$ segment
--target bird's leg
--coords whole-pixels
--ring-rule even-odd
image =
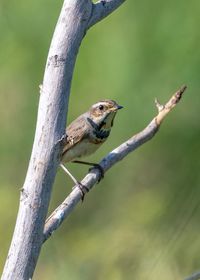
[[[84,197],[87,192],[89,192],[89,189],[85,186],[82,184],[77,180],[76,179],[69,171],[61,162],[60,165],[60,166],[63,170],[72,180],[75,184],[76,185],[77,185],[81,192],[82,196],[82,202],[84,199]]]
[[[89,169],[90,172],[93,168],[97,168],[98,169],[100,173],[100,177],[98,181],[98,184],[104,177],[104,170],[100,164],[88,162],[76,160],[72,161],[74,163],[84,164],[86,165],[93,166],[93,167]]]

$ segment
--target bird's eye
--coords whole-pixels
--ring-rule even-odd
[[[102,110],[104,109],[104,106],[103,105],[99,105],[99,110],[103,111]]]

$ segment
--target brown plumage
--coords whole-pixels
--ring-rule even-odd
[[[110,133],[111,127],[113,126],[113,122],[118,109],[123,108],[114,101],[110,100],[103,100],[93,105],[88,112],[85,113],[80,116],[69,125],[66,130],[67,138],[67,142],[63,150],[62,159],[63,162],[68,162],[80,157],[89,155],[94,152],[105,142],[108,137]]]
[[[74,182],[80,186],[78,182],[66,168],[62,163],[63,163],[72,161],[91,165],[90,163],[76,161],[81,157],[89,155],[93,153],[105,142],[109,135],[113,125],[114,119],[118,110],[122,108],[122,106],[119,106],[115,101],[111,100],[102,100],[91,106],[88,112],[84,113],[72,122],[66,129],[67,139],[65,146],[63,150],[61,161],[62,162],[60,165],[67,174],[71,177]],[[92,165],[99,166],[96,164],[91,164]],[[103,177],[103,172],[101,169],[102,175]]]

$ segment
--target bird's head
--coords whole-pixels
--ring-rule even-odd
[[[90,117],[93,122],[101,128],[104,129],[109,129],[113,126],[113,122],[116,114],[119,109],[123,108],[122,106],[118,105],[115,101],[105,99],[107,100],[103,100],[96,103],[91,107],[89,113],[90,113]]]

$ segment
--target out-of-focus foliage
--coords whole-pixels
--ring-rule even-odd
[[[91,29],[87,34],[80,49],[73,80],[68,120],[70,121],[86,110],[92,103],[104,98],[116,99],[124,108],[117,116],[113,130],[109,140],[91,159],[97,161],[113,148],[143,128],[156,113],[153,98],[158,97],[161,102],[165,102],[175,90],[185,83],[188,89],[181,103],[168,117],[156,137],[112,169],[105,178],[86,198],[84,203],[80,205],[63,225],[44,246],[39,260],[34,279],[52,280],[61,279],[82,280],[97,279],[119,280],[123,279],[154,280],[182,279],[200,268],[199,258],[200,244],[199,232],[200,169],[199,149],[200,145],[200,117],[199,113],[200,101],[200,43],[199,20],[200,2],[196,0],[160,1],[156,0],[150,1],[127,0],[127,2],[108,18]],[[14,1],[0,0],[0,32],[1,36],[0,67],[1,71],[0,80],[0,126],[1,130],[0,145],[0,233],[0,264],[2,269],[9,246],[17,213],[20,187],[23,185],[34,135],[39,95],[39,85],[42,81],[45,62],[52,34],[62,2],[58,1]],[[50,212],[60,203],[71,189],[72,183],[62,172],[58,171],[51,202]],[[86,167],[69,164],[69,167],[78,178],[82,178],[87,171]]]

